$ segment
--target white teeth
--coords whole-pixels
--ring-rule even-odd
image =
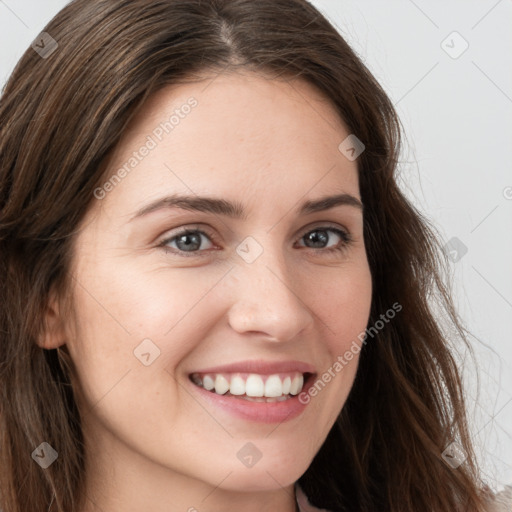
[[[299,376],[295,376],[292,381],[291,384],[290,390],[290,394],[295,395],[297,395],[301,390],[303,386],[303,376],[301,375]]]
[[[252,374],[248,376],[246,382],[246,386],[245,392],[247,396],[252,397],[263,397],[265,389],[262,377],[256,374]]]
[[[218,394],[222,395],[226,393],[230,388],[229,383],[226,378],[222,375],[221,374],[217,374],[215,381],[215,392]]]
[[[230,376],[229,374],[192,374],[191,379],[196,385],[220,395],[234,395],[248,400],[265,402],[282,401],[287,399],[300,393],[304,384],[304,376],[297,372],[284,376],[277,374],[266,376],[258,374],[234,374]]]
[[[239,376],[234,376],[231,378],[230,389],[230,393],[233,395],[244,395],[246,392],[246,384],[243,378]]]
[[[202,387],[209,391],[213,390],[215,386],[215,383],[213,379],[209,375],[205,375],[203,379]]]
[[[267,378],[265,385],[264,392],[265,397],[280,397],[283,393],[283,386],[281,380],[278,375],[272,375]]]
[[[286,377],[283,381],[282,386],[282,394],[285,395],[289,394],[290,392],[291,383],[291,379],[290,377]]]

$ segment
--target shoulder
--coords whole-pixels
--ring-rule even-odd
[[[495,494],[491,494],[488,507],[487,512],[512,512],[512,485],[508,485],[502,490]]]

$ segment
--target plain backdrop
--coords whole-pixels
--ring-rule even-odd
[[[485,480],[495,491],[512,482],[512,121],[512,2],[508,0],[461,0],[457,1],[397,0],[313,0],[314,4],[331,20],[387,91],[396,107],[405,129],[406,137],[400,168],[401,185],[418,209],[435,225],[451,253],[457,305],[470,331],[480,373],[479,389],[473,367],[465,365],[466,385],[472,430],[477,442],[477,452],[485,469]],[[63,0],[0,0],[0,87],[4,84],[19,58],[48,22],[67,2]]]

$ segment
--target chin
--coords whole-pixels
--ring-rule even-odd
[[[229,475],[223,483],[221,488],[234,492],[267,492],[284,488],[294,484],[306,470],[306,466],[303,471],[298,471],[296,467],[287,467],[263,466],[258,469],[254,468],[244,470],[238,469]]]
[[[261,455],[259,459],[247,460],[247,467],[238,459],[223,471],[217,471],[218,475],[222,473],[221,479],[231,472],[221,487],[234,491],[268,491],[277,490],[292,485],[305,473],[315,454],[304,454],[299,458],[295,447],[295,452],[291,445],[288,451],[286,444],[273,452],[269,448],[261,447]],[[241,457],[243,460],[243,451]]]

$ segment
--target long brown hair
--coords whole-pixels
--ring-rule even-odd
[[[302,78],[315,86],[328,97],[344,123],[366,146],[358,161],[361,198],[364,204],[364,236],[373,282],[372,308],[369,325],[374,325],[391,304],[400,303],[402,311],[363,346],[354,386],[333,429],[299,483],[314,505],[336,511],[482,511],[484,506],[477,464],[468,430],[462,384],[448,339],[432,310],[435,303],[454,327],[453,332],[471,349],[446,287],[447,263],[435,230],[403,195],[396,183],[401,128],[392,104],[375,79],[337,31],[307,0],[73,0],[44,29],[45,34],[38,48],[48,53],[28,48],[9,79],[0,101],[0,280],[2,295],[0,318],[0,505],[4,512],[42,511],[77,512],[83,507],[85,457],[80,415],[75,400],[72,363],[62,351],[41,349],[35,341],[45,327],[44,314],[52,293],[65,300],[71,285],[70,265],[77,227],[94,200],[94,189],[108,177],[107,157],[116,146],[126,126],[151,94],[164,86],[198,78],[206,73],[243,68],[277,79]],[[44,470],[29,456],[44,441],[57,450],[59,459]],[[454,440],[468,455],[456,470],[444,461],[441,453]]]

